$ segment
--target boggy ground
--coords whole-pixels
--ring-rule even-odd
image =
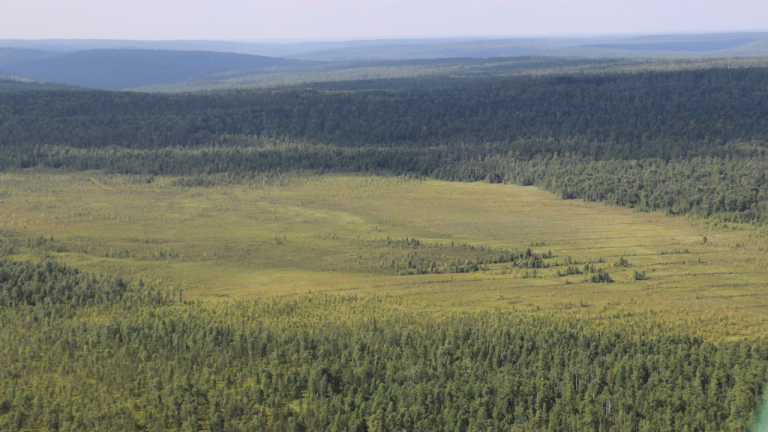
[[[719,225],[575,200],[567,201],[532,187],[434,181],[400,177],[289,175],[266,176],[240,182],[209,182],[204,186],[189,187],[190,179],[33,171],[0,175],[0,228],[18,256],[47,254],[86,270],[131,277],[184,290],[185,298],[206,299],[301,295],[310,292],[354,293],[366,296],[404,298],[425,308],[502,309],[518,312],[580,314],[603,318],[650,314],[720,339],[762,334],[768,319],[768,257],[764,231],[752,226]],[[543,258],[543,268],[522,267],[513,263],[484,263],[504,251],[527,251]],[[466,273],[449,270],[466,262],[480,264]],[[608,273],[613,283],[592,282],[601,269]],[[438,270],[427,274],[413,267],[417,261]],[[567,274],[569,266],[583,274]]]

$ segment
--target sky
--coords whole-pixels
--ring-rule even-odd
[[[2,0],[0,19],[0,39],[125,39],[148,40],[204,39],[217,40],[331,39],[466,36],[534,36],[677,33],[768,30],[768,0],[314,0]]]

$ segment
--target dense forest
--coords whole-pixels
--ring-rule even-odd
[[[768,217],[768,161],[768,68],[722,69],[526,79],[500,79],[474,84],[393,90],[359,90],[360,83],[335,83],[332,89],[297,88],[281,90],[168,95],[43,88],[31,90],[9,82],[0,101],[0,169],[37,167],[102,170],[121,173],[200,177],[218,173],[235,178],[266,171],[360,172],[422,175],[446,180],[506,182],[543,187],[567,199],[580,198],[650,210],[764,224]],[[212,180],[196,179],[193,183],[203,184]]]
[[[451,146],[502,143],[502,151],[523,158],[545,153],[571,153],[598,159],[671,158],[730,155],[723,147],[728,142],[763,142],[768,136],[768,68],[747,68],[630,74],[583,77],[567,76],[550,78],[501,80],[497,82],[432,89],[408,89],[397,91],[321,91],[312,89],[172,95],[159,95],[94,91],[6,92],[0,101],[0,141],[5,146],[64,145],[79,148],[100,148],[108,146],[142,149],[215,145],[225,136],[250,136],[299,140],[345,147],[375,146],[394,148],[402,147]]]
[[[768,374],[768,343],[764,340],[714,343],[666,330],[638,315],[617,328],[582,318],[515,315],[497,312],[427,313],[393,301],[317,295],[295,300],[195,303],[158,291],[143,283],[95,276],[53,262],[20,263],[6,257],[0,261],[0,358],[0,430],[16,431],[34,429],[64,430],[244,430],[334,430],[605,431],[743,431],[748,427]]]
[[[416,430],[475,431],[746,431],[768,379],[768,340],[764,337],[710,339],[696,327],[696,318],[666,321],[653,310],[540,310],[488,310],[424,308],[382,290],[366,297],[288,292],[283,296],[192,300],[169,282],[114,277],[122,251],[91,255],[83,268],[114,269],[113,275],[88,273],[58,261],[76,262],[77,251],[27,231],[26,250],[19,239],[33,224],[22,216],[0,242],[0,430],[363,431]],[[578,199],[728,222],[768,225],[768,68],[739,66],[633,71],[622,60],[532,59],[531,70],[547,65],[548,73],[474,79],[413,73],[405,77],[327,82],[267,89],[171,94],[102,91],[51,84],[0,81],[0,173],[34,168],[127,174],[120,181],[143,187],[160,179],[181,191],[289,174],[357,173],[537,186],[566,199]],[[565,260],[551,276],[553,299],[571,283],[565,276],[582,275],[588,290],[621,288],[631,295],[654,296],[652,285],[665,276],[664,263],[632,268],[619,250],[611,269],[623,268],[624,275],[544,250],[544,243],[501,248],[458,242],[438,246],[428,231],[423,241],[411,236],[366,241],[382,249],[370,263],[344,248],[344,260],[368,265],[384,277],[401,278],[404,292],[416,277],[470,277],[495,265],[517,270],[527,283],[557,258]],[[748,287],[761,284],[765,267],[757,247],[736,251],[723,241],[718,252],[750,263]],[[28,213],[56,212],[45,230],[76,223],[59,207],[63,195],[29,204]],[[741,286],[724,284],[706,292],[728,308],[730,296],[750,296]],[[288,211],[304,229],[317,231],[303,198]],[[606,66],[612,72],[556,74],[553,69]],[[275,232],[273,249],[245,248],[243,254],[269,254],[289,240]],[[103,215],[111,231],[125,221],[117,210]],[[162,221],[176,226],[186,212],[172,208]],[[459,68],[459,60],[431,60],[433,68]],[[215,213],[197,212],[218,224],[228,205]],[[155,249],[152,264],[175,253]],[[700,299],[693,286],[679,302]],[[86,174],[77,180],[111,188]],[[32,188],[12,192],[26,201]],[[343,241],[363,245],[359,233]],[[729,275],[726,263],[713,277]],[[611,243],[584,247],[615,248]],[[87,220],[79,229],[94,229]]]

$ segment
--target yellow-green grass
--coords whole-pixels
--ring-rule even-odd
[[[180,187],[174,178],[157,178],[147,185],[135,177],[87,173],[27,171],[0,175],[0,229],[18,239],[54,236],[52,256],[87,270],[132,277],[184,289],[186,298],[244,298],[324,292],[397,297],[424,307],[471,309],[499,308],[522,312],[583,314],[604,317],[635,313],[656,314],[665,320],[703,329],[718,338],[762,334],[768,321],[768,252],[764,251],[764,233],[747,226],[714,227],[684,219],[573,200],[566,201],[532,187],[414,180],[399,177],[329,176],[287,176],[212,187]],[[490,265],[488,270],[465,274],[400,275],[386,265],[415,250],[388,245],[386,239],[416,238],[426,245],[418,253],[445,260],[475,254],[448,247],[451,243],[513,250],[530,248],[537,252],[553,251],[552,267],[534,272],[501,264]],[[566,258],[608,270],[615,283],[589,283],[584,275],[556,276]],[[645,271],[647,280],[634,281],[634,271]],[[631,264],[625,268],[614,265],[622,255]]]

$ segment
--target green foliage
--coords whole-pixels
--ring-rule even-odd
[[[556,273],[558,277],[583,274],[583,273],[578,267],[569,265],[564,271],[558,270],[557,269],[557,273]]]
[[[306,295],[298,299],[189,303],[143,283],[87,274],[55,262],[25,263],[0,259],[0,429],[115,430],[494,430],[739,431],[747,429],[768,373],[768,346],[763,338],[712,342],[671,332],[651,315],[603,320],[599,311],[582,319],[561,314],[522,315],[505,312],[434,313],[406,300]],[[304,89],[173,96],[72,90],[23,90],[13,84],[0,100],[0,169],[47,167],[135,174],[128,180],[139,189],[167,181],[180,188],[216,187],[251,178],[289,171],[391,173],[451,180],[535,185],[561,196],[724,221],[768,222],[768,169],[765,142],[768,137],[768,68],[754,68],[488,81],[452,87],[433,85],[384,91],[360,90],[350,84]],[[159,210],[136,206],[129,216],[107,206],[65,210],[51,218],[29,216],[59,205],[56,200],[32,203],[22,188],[13,192],[14,203],[24,202],[26,216],[8,225],[29,234],[28,224],[67,232],[67,224],[90,230],[123,224],[125,231],[101,238],[72,236],[67,244],[34,235],[0,244],[3,257],[24,246],[31,255],[72,252],[105,262],[144,260],[172,272],[171,263],[189,264],[193,252],[200,262],[259,254],[258,268],[302,269],[299,261],[343,262],[348,269],[378,268],[404,275],[400,294],[414,296],[416,274],[470,273],[488,290],[488,280],[514,267],[539,298],[556,298],[561,282],[544,291],[554,276],[585,275],[582,282],[613,283],[609,270],[628,280],[626,258],[552,260],[553,254],[465,244],[433,244],[414,238],[380,240],[379,225],[396,221],[381,204],[346,196],[377,215],[375,229],[359,223],[356,239],[318,233],[311,239],[297,235],[344,202],[342,197],[304,208],[304,200],[320,200],[310,193],[281,206],[250,207],[246,227],[230,236],[200,238],[205,250],[159,237],[133,238],[133,225],[163,233],[168,224],[188,226],[210,216],[211,202],[184,206],[174,201],[159,221],[151,217]],[[215,207],[215,223],[226,221],[230,206],[272,199],[224,189],[226,206]],[[301,242],[343,242],[334,256],[318,257],[325,248],[302,250]],[[658,254],[682,254],[723,246],[663,243],[675,248]],[[124,204],[121,193],[93,178],[81,180]],[[427,225],[414,234],[442,242],[440,229]],[[457,288],[421,277],[436,294]],[[197,271],[190,280],[208,272],[197,263],[174,271]],[[681,325],[693,330],[704,321],[686,317]],[[592,285],[589,302],[609,289]],[[344,215],[343,232],[356,218],[352,211]],[[256,243],[254,224],[269,233]],[[173,197],[164,190],[140,197]],[[646,271],[637,269],[631,278],[644,281]],[[188,192],[213,200],[206,190]],[[488,238],[508,237],[494,228]],[[724,326],[723,337],[739,333]],[[481,219],[483,208],[468,214]],[[755,260],[750,275],[762,268]],[[570,230],[551,234],[567,238]],[[503,186],[478,185],[491,191]]]
[[[657,158],[649,159],[596,161],[572,155],[539,156],[526,160],[490,157],[480,161],[471,159],[460,165],[445,165],[428,172],[431,176],[445,180],[474,181],[483,179],[482,173],[497,171],[505,183],[533,185],[557,194],[566,199],[580,199],[629,207],[644,211],[662,210],[671,215],[692,215],[717,221],[765,223],[768,217],[768,159],[764,157],[738,157],[742,150],[749,152],[760,147],[743,144],[723,147],[734,155],[726,158],[706,157],[667,161]]]
[[[629,267],[630,265],[629,261],[623,256],[621,256],[614,265],[617,267]]]
[[[81,273],[75,269],[55,263],[50,261],[38,264],[12,261],[4,258],[0,262],[0,306],[12,307],[22,305],[34,305],[44,303],[70,303],[78,305],[82,305],[93,302],[99,303],[119,301],[126,292],[127,286],[122,279],[100,280]]]
[[[529,157],[539,154],[570,153],[604,159],[674,158],[701,155],[724,155],[722,144],[735,141],[760,141],[768,138],[768,91],[768,68],[744,68],[629,74],[584,77],[568,76],[527,80],[504,80],[447,88],[422,88],[393,91],[320,91],[312,89],[294,89],[275,91],[171,95],[82,91],[9,92],[0,101],[0,140],[13,146],[65,145],[77,148],[102,148],[108,146],[150,149],[220,144],[225,136],[279,137],[355,148],[363,144],[395,148],[404,146],[447,145],[453,147],[479,143],[503,143],[498,153]]]
[[[448,180],[502,182],[539,186],[569,199],[577,198],[675,214],[690,214],[730,221],[764,223],[768,212],[768,166],[765,143],[768,138],[768,68],[739,68],[592,76],[566,76],[519,80],[496,80],[450,87],[424,87],[386,91],[362,90],[352,91],[305,89],[172,95],[47,90],[11,91],[0,100],[0,170],[38,166],[150,175],[183,175],[180,185],[203,186],[264,172],[305,171],[410,174]]]
[[[552,252],[536,253],[529,248],[523,251],[519,250],[494,250],[489,246],[476,246],[464,243],[458,244],[452,241],[450,245],[436,244],[426,244],[415,238],[407,238],[399,240],[386,239],[386,243],[392,248],[410,250],[404,255],[384,255],[380,258],[389,258],[390,262],[382,262],[379,268],[390,269],[401,275],[424,274],[465,273],[471,273],[488,270],[490,264],[508,264],[510,268],[527,269],[546,268],[550,266],[543,260],[553,257]],[[362,242],[367,245],[375,245],[382,242]]]
[[[309,296],[299,300],[183,304],[142,300],[78,304],[41,302],[0,308],[0,322],[5,331],[0,355],[0,428],[9,431],[44,428],[63,430],[105,429],[128,430],[164,429],[203,430],[521,430],[704,431],[745,430],[757,406],[761,387],[768,377],[768,345],[762,340],[714,343],[651,329],[643,320],[604,330],[599,323],[569,318],[539,317],[493,313],[427,314],[403,304],[351,297]],[[66,285],[74,270],[45,262],[32,268],[51,268],[53,285]]]
[[[0,262],[0,307],[16,307],[24,305],[33,306],[40,304],[65,304],[76,306],[99,304],[119,303],[127,296],[134,297],[138,295],[144,301],[160,304],[166,301],[161,293],[148,288],[138,292],[132,292],[128,284],[121,278],[98,277],[81,272],[74,268],[52,261],[36,263],[15,261],[4,257]]]
[[[534,184],[548,190],[559,194],[566,199],[578,198],[635,208],[643,211],[664,210],[671,214],[688,214],[728,221],[748,222],[753,221],[765,222],[768,215],[768,158],[738,158],[739,146],[730,149],[735,156],[728,158],[698,158],[676,161],[653,159],[630,161],[590,161],[575,157],[544,157],[524,162],[513,162],[505,173],[505,179],[509,182]]]
[[[589,280],[594,283],[612,283],[613,281],[608,272],[602,269],[597,270],[592,272],[595,273],[590,276]]]

